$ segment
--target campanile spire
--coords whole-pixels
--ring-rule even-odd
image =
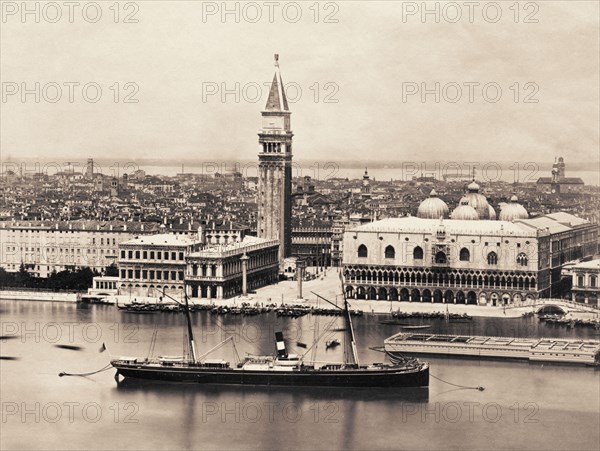
[[[279,260],[281,268],[285,258],[291,255],[291,188],[292,140],[293,134],[291,128],[290,113],[279,66],[279,54],[274,54],[275,73],[271,84],[265,109],[262,113],[262,128],[258,134],[260,147],[259,157],[258,206],[257,233],[259,237],[279,240]]]

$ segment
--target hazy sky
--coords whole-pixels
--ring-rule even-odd
[[[60,1],[62,17],[55,24],[56,9],[40,10],[40,23],[36,23],[34,14],[21,17],[21,2],[4,2],[1,29],[1,74],[3,94],[1,109],[1,158],[32,158],[143,157],[173,159],[254,159],[258,151],[257,134],[268,90],[264,85],[273,78],[273,53],[279,53],[282,75],[291,101],[301,88],[302,97],[291,104],[295,158],[336,160],[457,160],[548,161],[561,154],[571,163],[585,161],[597,167],[599,158],[599,12],[597,1],[547,1],[521,2],[517,24],[512,1],[498,2],[503,16],[494,24],[495,9],[476,5],[471,24],[468,7],[458,1],[463,16],[454,22],[458,10],[441,1],[439,24],[434,16],[408,15],[413,7],[421,8],[421,2],[353,2],[321,3],[316,24],[314,2],[277,2],[271,24],[268,5],[261,1],[249,6],[238,2],[241,17],[201,14],[222,7],[222,2],[144,1],[121,5],[117,24],[110,2],[99,2],[103,17],[96,23],[87,23],[78,4],[70,24],[68,7]],[[97,104],[85,101],[81,87],[91,81],[103,89]],[[433,92],[422,101],[420,94],[404,96],[409,88],[434,90],[439,81],[440,102],[436,104]],[[33,93],[21,98],[22,83],[33,91],[39,82],[40,102],[36,103]],[[124,103],[122,98],[134,89],[123,85],[135,82],[137,103]],[[232,92],[225,97],[203,93],[224,87]],[[51,103],[56,96],[55,82],[63,89],[60,101]],[[503,95],[494,104],[495,86],[500,86]],[[80,83],[73,87],[73,103],[69,102],[69,82]],[[88,7],[85,17],[92,21],[97,11]],[[122,23],[129,12],[139,23]],[[114,102],[115,84],[119,82],[119,102]],[[468,84],[477,82],[470,102]],[[88,85],[88,98],[93,100],[96,90]],[[292,23],[300,5],[301,19]],[[257,12],[259,7],[263,16],[252,24]],[[525,103],[527,94],[538,103]],[[524,23],[527,15],[538,23]],[[338,23],[325,23],[327,15]],[[481,87],[491,82],[485,95]],[[239,102],[234,96],[238,82]]]

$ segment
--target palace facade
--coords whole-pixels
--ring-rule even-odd
[[[598,249],[598,226],[566,213],[556,213],[532,219],[525,219],[526,213],[514,198],[504,206],[498,221],[482,195],[478,195],[478,186],[472,182],[468,193],[448,219],[450,209],[434,194],[422,204],[417,217],[390,218],[356,227],[344,232],[343,255],[343,270],[347,296],[355,299],[396,300],[414,302],[460,303],[482,305],[499,305],[518,304],[525,300],[562,295],[561,267],[567,262],[595,255]]]

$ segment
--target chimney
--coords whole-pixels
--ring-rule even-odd
[[[127,225],[128,224],[124,223],[123,230],[126,231],[127,231]]]
[[[205,244],[206,236],[205,230],[202,226],[202,224],[201,222],[198,228],[198,239],[201,243],[203,245]]]
[[[110,224],[109,229],[111,232],[113,229],[113,224]]]
[[[144,231],[144,225],[142,222],[141,227],[141,231]]]

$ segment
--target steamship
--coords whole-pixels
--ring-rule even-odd
[[[427,387],[429,383],[429,364],[416,359],[406,358],[389,363],[360,364],[352,323],[347,300],[344,295],[344,304],[342,308],[330,302],[334,306],[341,309],[345,321],[344,362],[322,362],[310,361],[304,357],[318,342],[318,337],[303,355],[288,353],[282,332],[275,333],[276,351],[273,355],[248,356],[240,360],[231,336],[202,355],[197,356],[192,327],[188,299],[184,295],[184,302],[181,302],[187,323],[187,353],[182,357],[135,358],[121,357],[110,362],[116,370],[115,379],[119,382],[121,377],[127,378],[208,384],[271,386],[356,387],[381,387],[385,388],[414,387]],[[210,354],[225,345],[229,340],[233,346],[238,362],[233,365],[226,360],[207,358]]]

